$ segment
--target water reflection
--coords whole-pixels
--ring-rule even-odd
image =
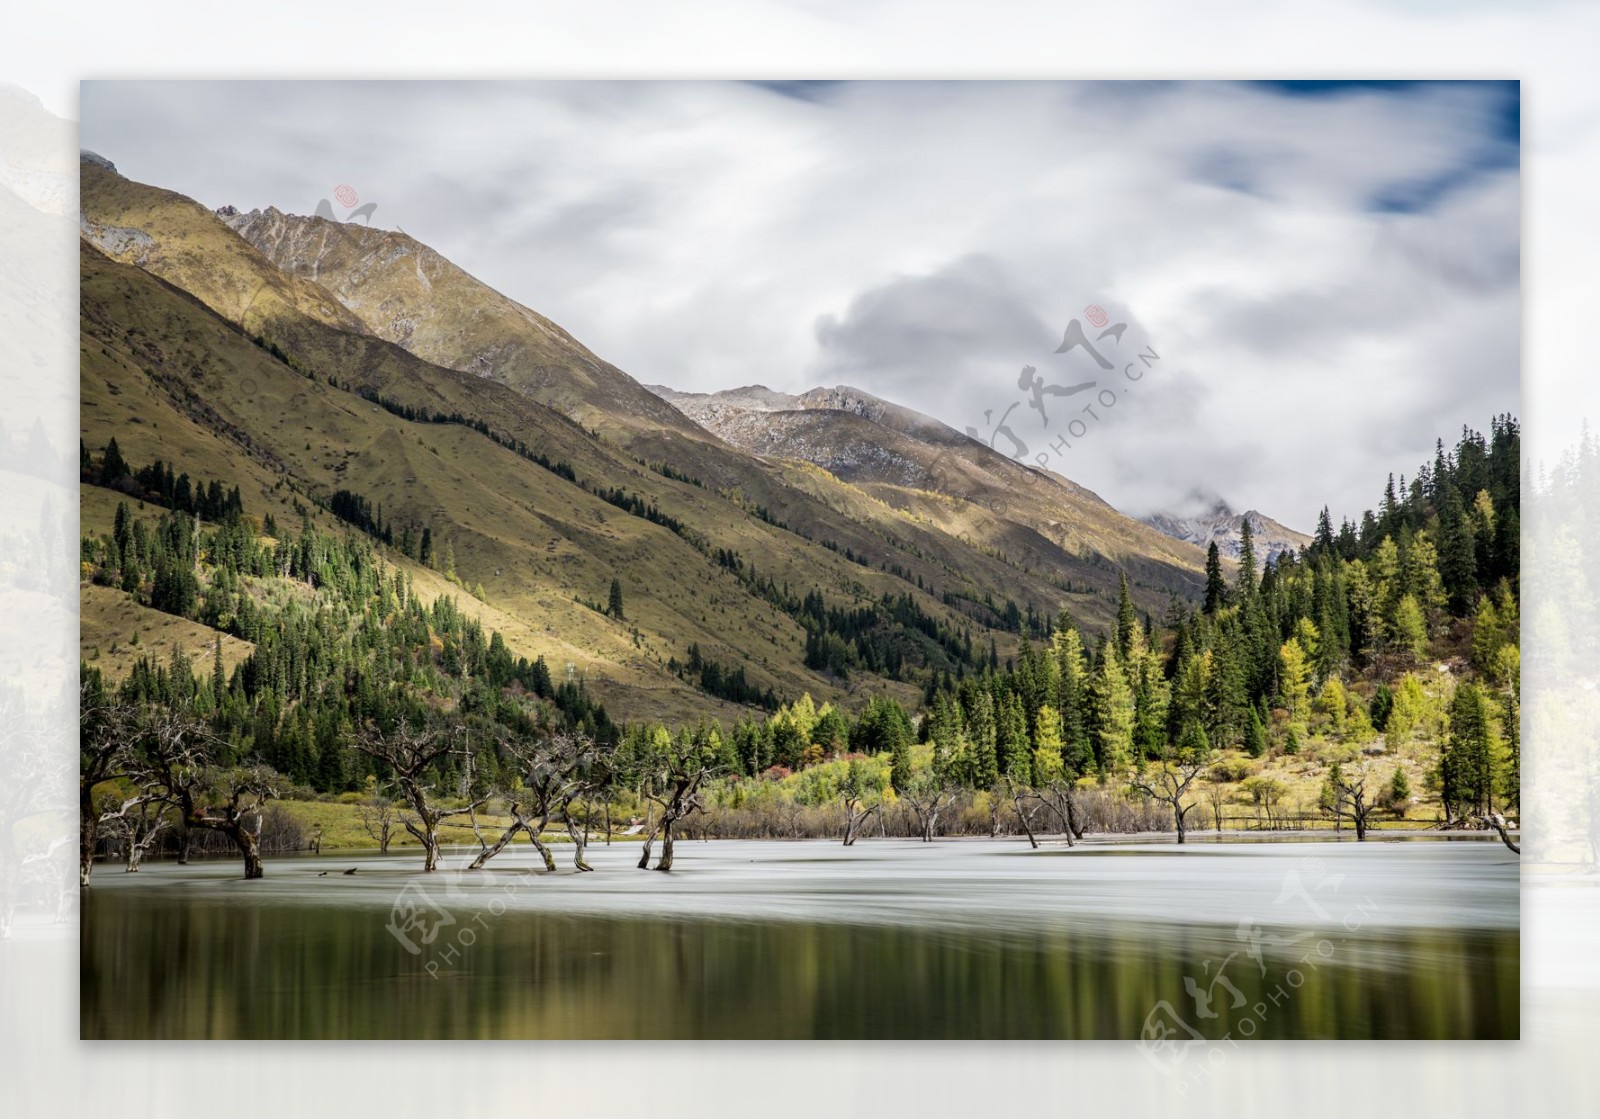
[[[239,884],[223,866],[150,868],[139,877],[104,874],[85,902],[82,939],[82,1032],[85,1037],[828,1038],[1134,1038],[1161,1001],[1213,1039],[1236,1027],[1262,1038],[1502,1038],[1519,1034],[1515,869],[1484,846],[1325,846],[1315,864],[1281,862],[1277,845],[1181,854],[1159,847],[1108,860],[985,845],[883,846],[854,859],[836,845],[716,844],[685,853],[683,874],[627,873],[624,848],[602,853],[600,873],[465,880],[447,897],[445,879],[425,881],[455,921],[425,953],[408,955],[385,928],[392,897],[412,876],[409,861],[361,861],[364,877],[318,877],[338,860],[278,862],[265,884]],[[1285,868],[1298,874],[1306,897],[1282,899]],[[1215,1018],[1202,1019],[1189,980]]]

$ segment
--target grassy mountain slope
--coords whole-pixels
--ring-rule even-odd
[[[441,367],[369,330],[322,287],[338,270],[319,265],[318,280],[286,274],[207,210],[180,196],[129,182],[97,163],[83,164],[82,438],[97,453],[113,435],[135,467],[162,458],[193,476],[239,486],[250,514],[332,521],[323,506],[341,488],[365,498],[394,529],[431,527],[441,566],[446,545],[463,588],[482,587],[485,603],[470,606],[521,655],[545,655],[557,674],[570,662],[616,714],[680,720],[727,710],[673,671],[692,647],[780,695],[841,696],[864,684],[911,697],[920,687],[916,672],[886,684],[874,669],[853,671],[848,681],[806,666],[807,634],[792,604],[814,587],[831,608],[868,607],[885,595],[906,596],[929,622],[1008,655],[1019,639],[998,609],[1008,599],[1050,614],[1064,604],[1093,626],[1109,620],[1116,579],[1112,556],[1070,552],[965,499],[918,491],[926,511],[875,482],[854,483],[802,461],[758,459],[705,431],[618,371],[603,392],[560,367],[547,383],[624,396],[604,414],[619,419],[600,436],[507,384],[468,370]],[[1171,587],[1186,587],[1198,561],[1178,555],[1153,561],[1143,600],[1156,609]],[[530,331],[573,363],[587,355],[558,332],[500,308],[489,318],[498,332]],[[890,627],[913,665],[954,663],[910,629]],[[583,603],[604,604],[613,577],[624,587],[627,619],[618,621]],[[434,288],[488,291],[440,259]],[[394,561],[460,596],[463,592],[395,550]],[[760,589],[766,579],[795,596],[787,609]],[[111,498],[85,500],[87,532],[91,508],[115,508]],[[635,517],[604,494],[651,513]],[[438,316],[460,305],[441,299]]]
[[[1060,476],[1024,465],[921,413],[845,386],[790,396],[755,387],[716,394],[688,394],[655,385],[652,389],[727,442],[760,456],[803,460],[817,465],[893,507],[910,512],[950,534],[984,541],[1032,568],[1057,568],[1080,582],[1096,582],[1096,564],[1088,558],[1112,558],[1137,584],[1153,588],[1194,587],[1194,551],[1117,512],[1095,494]]]
[[[689,407],[691,396],[651,390],[599,359],[552,323],[489,288],[406,234],[268,210],[223,214],[224,220],[281,268],[327,287],[374,332],[438,364],[498,381],[555,407],[650,462],[669,462],[721,490],[733,490],[800,530],[878,557],[886,537],[916,536],[915,549],[940,553],[938,535],[955,531],[1025,568],[1042,573],[1054,586],[1104,586],[1113,567],[1127,567],[1150,608],[1160,607],[1171,590],[1189,594],[1197,587],[1202,556],[1116,511],[1092,493],[1058,476],[1028,469],[926,416],[853,390],[818,390],[799,399],[788,432],[770,431],[763,445]],[[809,461],[889,507],[914,514],[910,528],[862,507],[856,496],[774,462],[775,472],[757,470],[746,455],[730,454],[727,444],[771,458]],[[851,518],[852,525],[840,527],[792,494],[794,486]],[[1000,523],[966,506],[974,503],[1000,515]],[[1101,617],[1099,605],[1090,605],[1087,616]]]

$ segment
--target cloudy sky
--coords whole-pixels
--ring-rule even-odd
[[[758,383],[783,391],[847,383],[988,435],[1001,416],[1033,456],[1131,512],[1177,507],[1200,489],[1308,530],[1325,502],[1337,518],[1373,505],[1389,471],[1411,473],[1442,437],[1519,407],[1519,96],[1516,84],[948,83],[84,83],[81,140],[129,175],[219,205],[310,213],[345,184],[380,226],[403,229],[519,301],[549,316],[641,381],[700,391]],[[1094,344],[1114,368],[1105,372],[1082,347],[1057,356],[1064,331],[1094,304],[1128,330]],[[1017,378],[1028,364],[1046,386],[1097,382],[1094,390],[1043,399],[1047,421],[1027,403]],[[1122,373],[1136,349],[1160,355],[1136,383]]]

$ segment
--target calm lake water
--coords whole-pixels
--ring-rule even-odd
[[[533,872],[530,849],[510,849],[485,872],[420,874],[418,854],[271,859],[265,881],[242,882],[236,861],[150,865],[135,876],[101,864],[82,905],[81,1028],[84,1038],[1112,1038],[1404,1038],[1518,1038],[1519,1030],[1518,860],[1496,842],[1410,840],[1382,842],[1093,843],[1034,851],[1015,841],[748,842],[680,843],[674,873],[636,871],[637,842],[589,849],[595,873],[561,871]]]

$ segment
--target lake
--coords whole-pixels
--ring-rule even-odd
[[[635,870],[638,842],[589,848],[594,873],[576,874],[558,845],[559,872],[535,871],[528,847],[509,849],[484,872],[422,874],[417,852],[269,859],[266,880],[244,883],[236,860],[147,864],[136,876],[102,863],[82,904],[81,1033],[86,1038],[1100,1038],[1192,1041],[1224,1038],[1515,1038],[1519,1036],[1519,860],[1495,841],[1410,839],[1378,842],[1237,841],[1166,844],[1094,841],[1070,848],[1005,841],[744,841],[680,842],[672,874]]]

